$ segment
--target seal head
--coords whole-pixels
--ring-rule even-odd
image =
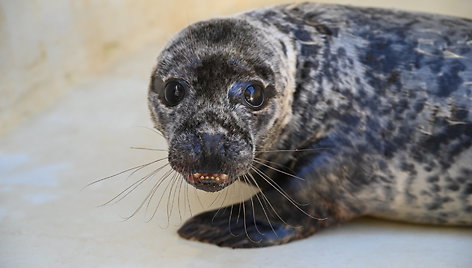
[[[287,84],[286,76],[278,73],[284,67],[280,47],[276,47],[265,33],[244,20],[231,18],[229,19],[218,19],[197,23],[180,32],[161,53],[152,76],[149,92],[149,107],[156,126],[165,136],[169,144],[169,161],[172,168],[182,174],[188,182],[200,189],[207,191],[218,191],[235,181],[240,176],[250,171],[256,147],[269,145],[271,138],[281,127],[274,127],[276,120],[286,118],[289,114],[281,106],[291,99],[285,96]]]

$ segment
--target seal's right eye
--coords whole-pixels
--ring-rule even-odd
[[[163,101],[169,106],[174,106],[178,104],[185,96],[185,87],[181,82],[174,80],[173,81],[169,81],[165,86],[163,92]]]
[[[244,97],[246,102],[251,108],[256,109],[261,108],[264,102],[264,92],[261,86],[260,86],[256,84],[252,84],[247,87],[246,88],[244,92]]]

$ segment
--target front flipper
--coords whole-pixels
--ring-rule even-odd
[[[217,245],[222,247],[241,248],[268,247],[269,246],[283,244],[301,237],[303,233],[303,227],[299,226],[292,226],[270,219],[265,219],[258,217],[256,213],[256,219],[254,215],[248,211],[244,213],[240,211],[237,204],[233,208],[228,207],[221,209],[217,212],[217,210],[202,213],[188,220],[178,231],[179,235],[184,238]],[[246,202],[240,206],[248,206],[245,210],[249,208],[250,204]]]
[[[273,189],[261,192],[245,202],[216,210],[202,213],[188,220],[178,231],[179,235],[184,238],[213,244],[224,247],[243,248],[264,247],[283,244],[295,240],[307,237],[311,235],[321,228],[338,222],[338,218],[334,216],[336,209],[319,199],[314,203],[296,196],[300,191],[300,187],[295,189],[286,184],[284,190],[285,196],[281,195],[279,191]]]

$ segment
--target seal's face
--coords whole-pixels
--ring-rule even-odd
[[[280,105],[284,83],[276,79],[280,56],[268,41],[261,37],[259,30],[244,21],[233,19],[221,19],[197,23],[182,31],[162,52],[152,76],[149,94],[149,105],[156,128],[162,131],[169,144],[169,161],[172,168],[182,174],[188,182],[200,189],[207,191],[218,191],[235,181],[240,176],[250,171],[256,148],[263,147],[270,143],[269,138],[278,129],[273,127],[277,118],[281,118],[282,111]]]

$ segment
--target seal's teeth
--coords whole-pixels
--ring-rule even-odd
[[[220,183],[221,182],[225,182],[227,181],[229,176],[227,174],[219,173],[200,173],[196,172],[198,173],[194,173],[191,175],[195,181],[202,180],[212,180]]]

